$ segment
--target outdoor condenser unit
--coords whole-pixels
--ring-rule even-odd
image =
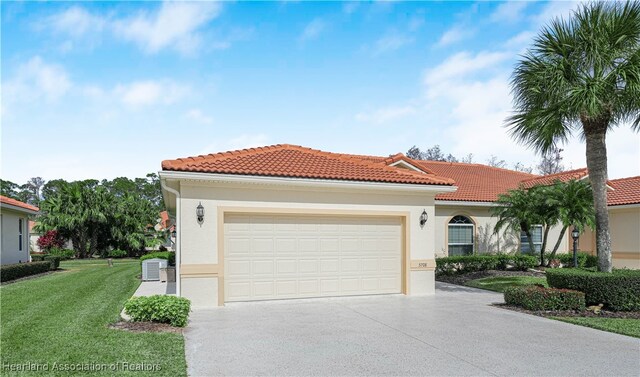
[[[167,259],[154,258],[152,259],[147,259],[142,262],[142,281],[160,281],[160,268],[166,268],[168,263]]]

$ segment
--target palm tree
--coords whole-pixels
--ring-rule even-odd
[[[497,234],[504,228],[509,229],[518,234],[522,232],[526,235],[530,250],[534,251],[535,247],[531,231],[533,226],[541,222],[540,217],[536,214],[534,204],[533,191],[528,191],[521,188],[516,190],[511,190],[505,194],[501,194],[495,202],[496,206],[490,208],[493,217],[497,217],[497,221],[494,228],[494,233]]]
[[[571,180],[565,183],[557,181],[550,188],[548,200],[550,205],[559,209],[559,220],[563,227],[549,258],[549,262],[554,259],[555,255],[568,228],[572,225],[581,231],[588,227],[594,228],[595,222],[595,213],[593,203],[593,196],[590,184],[585,181]]]
[[[620,124],[631,123],[631,128],[636,131],[640,130],[640,2],[599,2],[581,6],[570,19],[554,19],[535,39],[533,45],[522,57],[515,69],[511,84],[515,105],[515,114],[507,120],[512,135],[520,142],[543,154],[557,147],[558,142],[566,142],[573,132],[578,132],[586,142],[586,157],[593,193],[596,216],[596,234],[599,271],[610,272],[612,267],[606,185],[607,179],[607,154],[605,138],[608,130]]]

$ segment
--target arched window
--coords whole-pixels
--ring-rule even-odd
[[[474,223],[467,217],[458,215],[451,219],[448,225],[448,252],[449,256],[465,255],[469,255],[473,254],[474,248]]]

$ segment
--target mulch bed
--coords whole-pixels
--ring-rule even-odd
[[[640,319],[640,311],[622,312],[616,312],[601,310],[599,314],[597,314],[590,310],[580,311],[533,311],[524,309],[520,307],[497,303],[491,305],[493,306],[505,309],[524,313],[544,317],[577,317],[600,318],[610,318],[633,319]]]
[[[183,330],[182,328],[172,326],[168,324],[152,322],[132,322],[120,321],[110,325],[109,324],[109,328],[127,331],[136,332],[164,332],[181,334]]]
[[[453,284],[462,285],[464,286],[469,281],[483,278],[492,277],[526,276],[539,277],[544,277],[545,275],[543,271],[532,270],[528,271],[512,271],[490,270],[485,271],[480,271],[457,275],[445,276],[436,276],[436,281],[444,282]]]

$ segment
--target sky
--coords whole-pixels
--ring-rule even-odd
[[[286,142],[334,152],[385,156],[406,151],[413,145],[426,149],[438,143],[444,152],[460,157],[473,153],[474,162],[485,163],[493,155],[512,164],[536,165],[540,156],[513,141],[504,125],[512,109],[509,81],[514,65],[543,25],[554,17],[569,16],[576,2],[223,2],[1,2],[1,178],[20,183],[36,175],[48,180],[60,178],[70,180],[94,178],[139,177],[160,170],[162,160]],[[640,175],[640,136],[623,125],[607,135],[610,179]],[[584,144],[577,135],[562,148],[566,168],[585,167]]]

